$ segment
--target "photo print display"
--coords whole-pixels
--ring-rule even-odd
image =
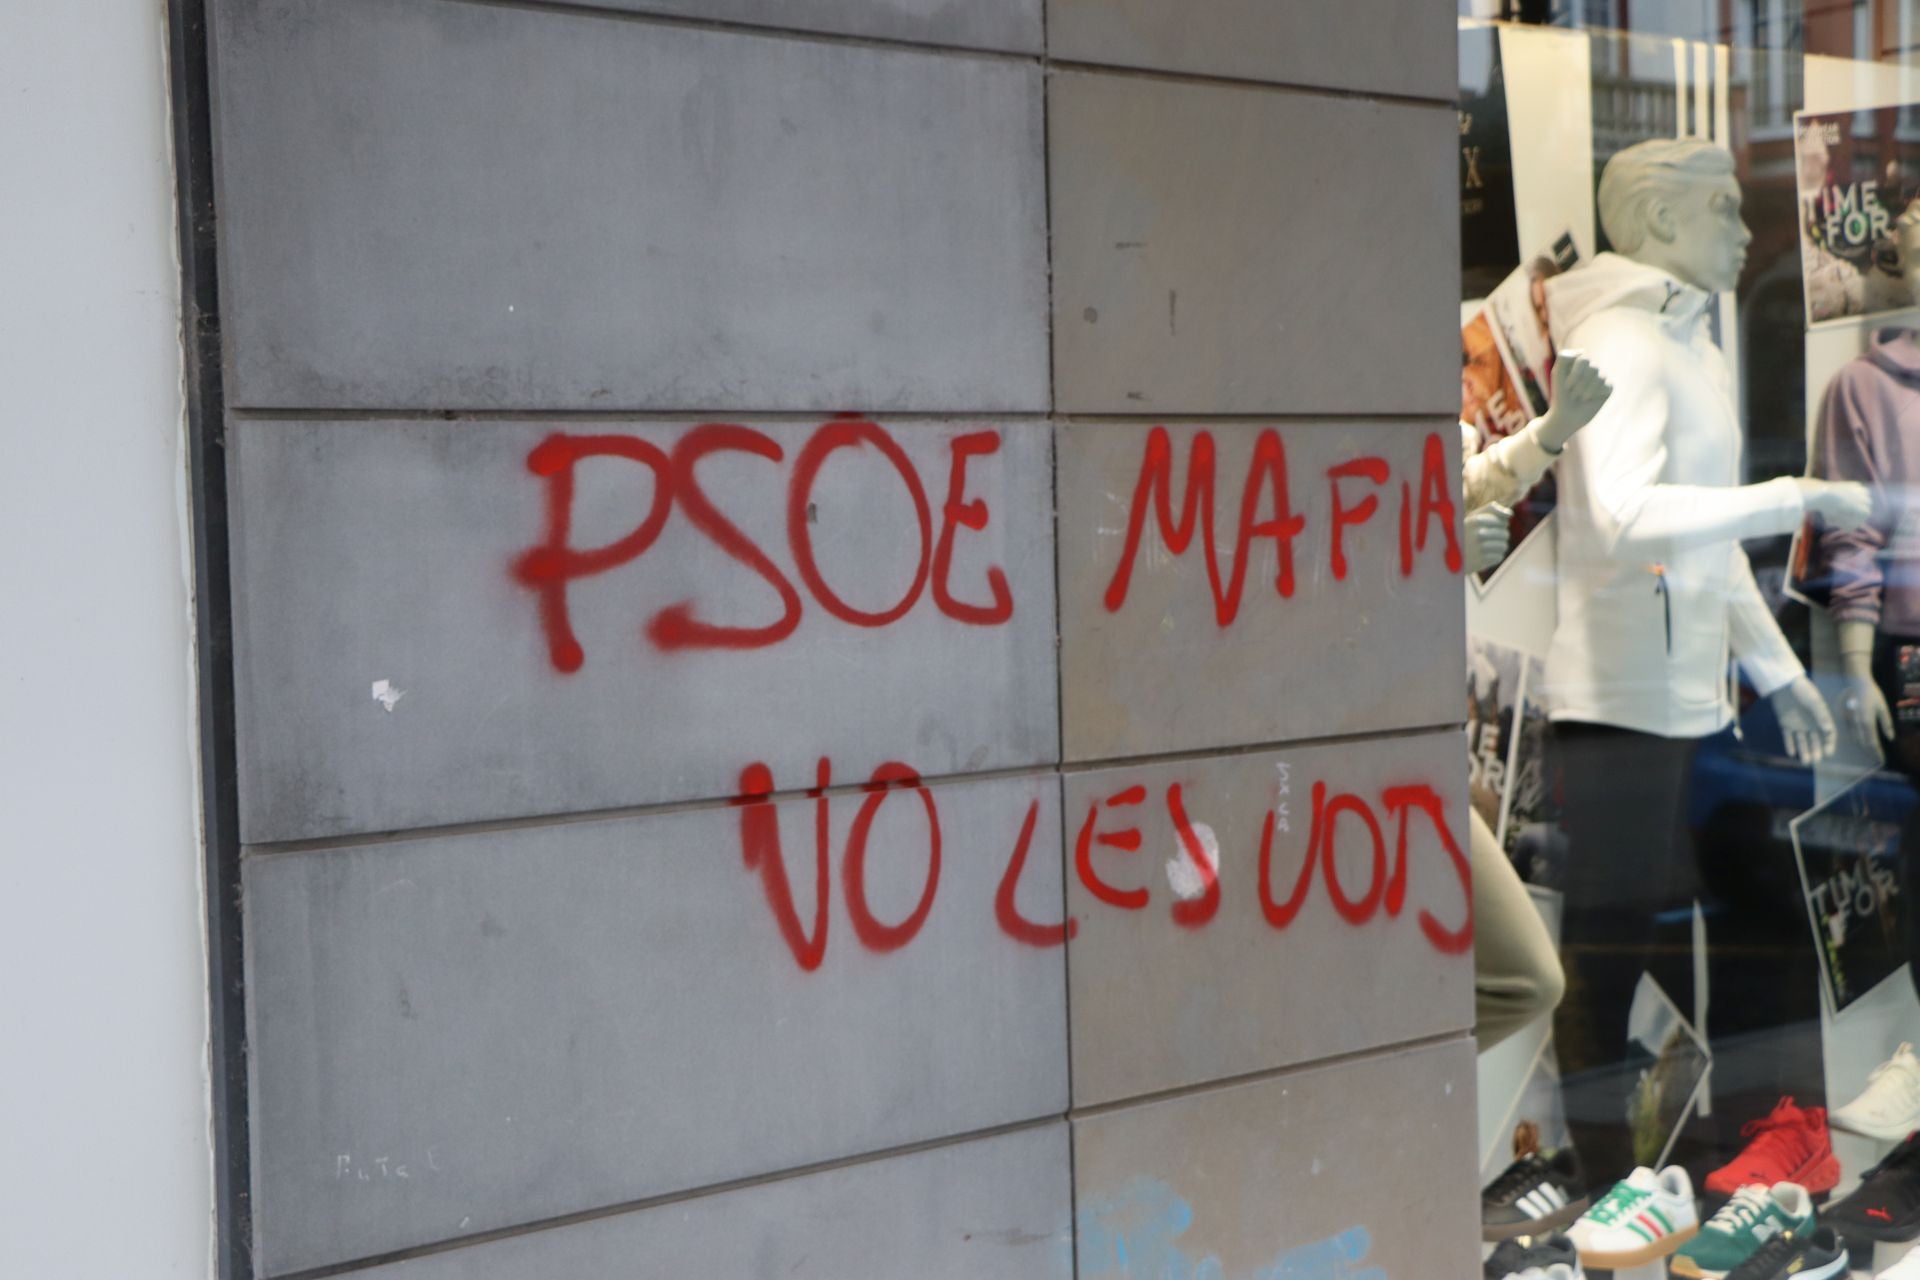
[[[1826,993],[1835,1014],[1846,1009],[1905,964],[1905,920],[1909,905],[1901,891],[1898,865],[1901,834],[1914,800],[1911,789],[1897,776],[1878,771],[1866,775],[1825,803],[1791,820],[1789,832]]]
[[[1900,273],[1904,241],[1920,242],[1920,235],[1902,229],[1902,216],[1912,210],[1912,223],[1920,223],[1920,208],[1913,204],[1920,191],[1920,133],[1914,105],[1841,113],[1797,113],[1794,118],[1796,178],[1804,292],[1809,324],[1907,309],[1917,304]]]

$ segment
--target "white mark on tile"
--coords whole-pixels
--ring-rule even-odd
[[[405,695],[405,691],[399,688],[386,679],[382,679],[373,682],[371,686],[371,696],[374,701],[379,702],[390,715],[395,706]]]
[[[1191,900],[1202,896],[1207,890],[1208,878],[1199,866],[1189,857],[1184,845],[1178,845],[1174,856],[1167,861],[1165,870],[1169,885],[1175,895],[1183,900]],[[1216,834],[1208,824],[1197,822],[1192,824],[1193,834],[1214,870],[1217,879],[1220,864],[1219,845]]]

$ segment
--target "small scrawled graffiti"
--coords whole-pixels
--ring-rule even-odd
[[[1097,1277],[1131,1280],[1389,1280],[1382,1269],[1366,1264],[1371,1245],[1370,1231],[1356,1225],[1327,1238],[1284,1251],[1274,1262],[1241,1276],[1229,1276],[1216,1256],[1195,1259],[1178,1242],[1193,1223],[1193,1208],[1164,1181],[1144,1177],[1133,1180],[1115,1196],[1084,1201],[1077,1215],[1079,1274],[1084,1280]]]

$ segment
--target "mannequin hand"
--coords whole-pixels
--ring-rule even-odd
[[[1830,481],[1799,477],[1796,481],[1806,511],[1821,517],[1829,527],[1843,532],[1861,529],[1867,525],[1872,514],[1872,493],[1864,484],[1848,481]]]
[[[1846,674],[1840,708],[1842,717],[1855,738],[1878,757],[1883,754],[1882,741],[1893,737],[1893,720],[1884,696],[1869,672],[1850,671]]]
[[[1489,571],[1501,563],[1509,549],[1512,512],[1501,504],[1493,503],[1474,509],[1465,516],[1465,551],[1468,571],[1476,574]]]
[[[1829,756],[1837,744],[1836,726],[1822,696],[1810,680],[1803,675],[1770,695],[1790,755],[1801,763],[1811,765]]]
[[[1575,434],[1595,416],[1611,395],[1612,387],[1594,365],[1578,350],[1565,350],[1558,354],[1554,367],[1551,406],[1542,420],[1538,441],[1551,452],[1559,452]]]

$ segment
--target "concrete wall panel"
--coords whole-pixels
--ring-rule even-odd
[[[246,873],[256,1229],[267,1272],[297,1270],[1063,1112],[1067,1103],[1064,951],[1017,941],[1002,929],[995,899],[1029,811],[1034,822],[1014,901],[1028,918],[1061,920],[1057,782],[1041,777],[829,797],[826,935],[817,927],[816,801],[806,799],[250,858]],[[779,829],[794,937],[781,925],[760,823]],[[930,875],[928,797],[941,833],[938,877]]]
[[[1048,50],[1054,58],[1298,85],[1437,99],[1451,104],[1457,93],[1453,12],[1438,5],[1389,0],[1193,0],[1171,5],[1157,0],[1048,0]]]
[[[1064,804],[1076,870],[1068,901],[1078,921],[1070,968],[1075,1106],[1085,1107],[1472,1027],[1472,968],[1464,786],[1466,756],[1459,733],[1116,768],[1067,777]],[[1209,894],[1200,858],[1214,869],[1218,887]],[[1411,805],[1396,788],[1429,788]],[[1402,817],[1406,830],[1404,880],[1399,879]],[[1139,904],[1122,908],[1101,895],[1117,893]],[[1448,852],[1442,822],[1460,852],[1459,862]]]
[[[957,4],[949,0],[573,0],[594,7],[643,14],[971,48],[1038,53],[1042,42],[1041,0],[968,0]]]
[[[721,1277],[731,1280],[1071,1280],[1070,1189],[1067,1125],[1061,1124],[843,1167],[429,1256],[355,1273],[370,1280],[652,1280],[661,1277]]]
[[[216,101],[228,403],[245,407],[467,407],[710,410],[1042,410],[1048,405],[1040,71],[1031,63],[870,47],[451,0],[226,0],[216,6]]]
[[[1069,759],[1098,759],[1449,723],[1461,718],[1463,588],[1446,555],[1458,518],[1458,431],[1445,419],[1430,423],[1343,423],[1269,427],[1253,421],[1169,426],[1163,470],[1153,471],[1161,427],[1078,421],[1058,428],[1059,557],[1065,750]],[[1196,506],[1182,553],[1175,554],[1195,460],[1212,456],[1213,572],[1208,566],[1206,503]],[[1282,520],[1272,493],[1282,453],[1289,514],[1301,523],[1289,539],[1261,535]],[[1151,480],[1164,474],[1173,539],[1164,532]],[[1340,493],[1339,558],[1335,556],[1335,489]],[[1140,532],[1130,560],[1127,551],[1136,508]],[[1291,584],[1281,582],[1281,564],[1291,563]],[[1410,540],[1402,553],[1403,509]],[[1242,524],[1252,535],[1240,551]]]
[[[1458,413],[1457,116],[1449,109],[1112,74],[1060,72],[1049,81],[1056,405],[1062,412],[1184,414],[1239,413]],[[1183,21],[1185,6],[1167,6],[1167,22]]]
[[[690,469],[698,485],[672,480],[659,537],[626,562],[569,583],[565,606],[580,665],[573,672],[525,572],[527,552],[546,544],[557,479],[529,469],[568,441],[603,439],[634,456],[581,458],[573,467],[570,546],[614,547],[648,521],[657,495],[648,453],[687,447],[695,425],[406,421],[336,423],[240,420],[233,424],[234,569],[243,826],[251,843],[738,794],[745,765],[765,761],[779,790],[814,786],[818,758],[832,756],[838,782],[863,781],[877,764],[900,760],[927,776],[1046,762],[1056,753],[1049,433],[1040,423],[881,424],[925,494],[930,536],[923,542],[911,488],[874,438],[827,453],[801,500],[806,543],[829,594],[850,609],[878,615],[906,599],[923,564],[927,575],[911,609],[885,626],[860,625],[831,613],[798,569],[789,518],[794,476],[827,435],[816,421],[755,424],[759,442],[735,432]],[[984,529],[955,526],[945,575],[934,572],[958,438],[997,434],[996,452],[965,457],[964,497],[987,504]],[[760,647],[674,647],[672,607],[688,602],[694,621],[750,629],[773,627],[799,610],[792,634]],[[965,620],[942,608],[936,588],[960,605],[993,605],[992,571],[1004,571],[1011,614],[1002,624]],[[703,499],[768,559],[766,575],[724,550]],[[381,680],[399,695],[391,707],[370,695]],[[740,445],[780,450],[778,461]]]
[[[1479,1251],[1471,1103],[1475,1085],[1473,1045],[1465,1039],[1111,1112],[1074,1123],[1078,1277],[1082,1280],[1137,1280],[1142,1276],[1307,1277],[1463,1277],[1477,1274]]]

